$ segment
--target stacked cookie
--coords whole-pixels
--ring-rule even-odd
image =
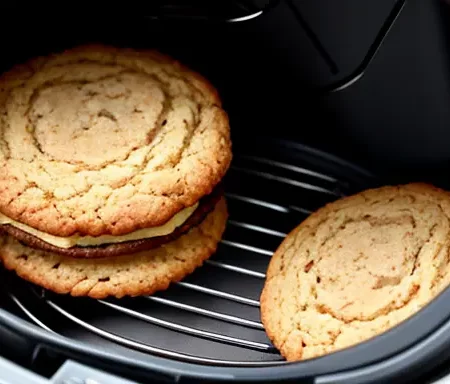
[[[450,284],[450,193],[421,183],[395,187],[386,187],[370,190],[339,200],[320,209],[305,220],[286,237],[271,259],[261,299],[262,322],[270,338],[288,360],[302,360],[324,355],[365,341],[395,326],[417,312]]]
[[[0,236],[0,256],[4,265],[25,279],[59,293],[95,297],[151,294],[188,275],[214,252],[225,228],[227,211],[220,185],[232,158],[228,119],[215,89],[202,77],[171,59],[158,53],[100,46],[85,46],[50,56],[36,58],[0,76],[0,221],[2,232]]]
[[[36,58],[0,76],[0,259],[5,266],[27,280],[55,292],[97,298],[145,295],[167,288],[171,282],[181,280],[215,252],[226,226],[227,209],[220,184],[232,159],[228,117],[214,88],[202,77],[168,57],[155,52],[97,46],[84,46],[50,56]],[[261,318],[268,336],[287,360],[300,360],[315,357],[357,344],[391,328],[418,311],[450,284],[450,194],[426,184],[411,184],[370,190],[332,203],[315,212],[288,235],[272,257],[261,297]]]

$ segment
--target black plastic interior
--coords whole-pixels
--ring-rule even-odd
[[[4,37],[0,67],[5,69],[29,56],[45,53],[82,43],[95,41],[127,46],[155,48],[172,55],[205,75],[218,88],[230,117],[236,154],[263,156],[290,164],[305,166],[310,161],[315,170],[333,174],[356,191],[371,185],[412,181],[430,181],[440,186],[450,186],[448,171],[450,164],[450,92],[448,55],[450,16],[449,6],[440,0],[407,2],[361,78],[353,84],[337,92],[326,94],[313,91],[336,83],[354,73],[364,60],[379,32],[399,0],[320,0],[281,0],[261,17],[239,23],[157,19],[149,16],[151,12],[85,12],[81,8],[57,18],[47,12],[24,14],[13,11],[0,27]],[[46,336],[30,326],[21,344],[11,335],[18,348],[8,349],[13,358],[44,372],[43,366],[56,366],[57,357],[73,355],[99,365],[100,354],[83,355],[82,341],[109,353],[111,360],[103,356],[106,368],[126,372],[125,358],[136,359],[127,367],[138,366],[143,371],[130,373],[148,378],[151,371],[160,373],[167,379],[195,377],[256,380],[257,374],[264,374],[269,379],[322,377],[325,384],[326,374],[346,370],[356,370],[364,365],[380,363],[405,353],[415,344],[424,341],[447,323],[450,313],[445,304],[449,291],[409,321],[380,337],[354,348],[315,361],[279,366],[280,370],[258,367],[229,370],[212,366],[191,368],[188,364],[157,357],[148,358],[147,366],[132,352],[121,347],[115,350],[104,340],[80,329],[48,309],[28,286],[7,274],[6,284],[43,322],[57,325],[58,332],[77,341],[65,344],[57,337]],[[222,349],[209,341],[188,338],[192,345],[177,346],[174,338],[172,347],[221,358],[230,353],[239,360],[277,361],[281,358],[270,350],[266,353],[228,349]],[[449,340],[441,336],[441,344],[429,342],[422,352],[399,361],[390,378],[404,375],[409,360],[411,366],[432,368],[441,361],[437,358],[449,346]],[[44,297],[68,305],[88,322],[108,327],[118,333],[125,332],[118,318],[101,317],[111,309],[84,311],[95,305],[85,300],[78,306],[62,298]],[[308,157],[296,143],[304,144],[347,160],[376,174],[379,178],[373,179],[344,164],[337,164],[322,155]],[[291,217],[291,221],[263,215],[257,212],[259,223],[275,222],[278,230],[287,231],[301,220],[301,215]],[[27,320],[26,316],[4,291],[0,298],[0,306]],[[240,258],[244,267],[264,273],[264,264],[240,257],[239,253],[228,256],[224,252],[223,257]],[[44,358],[45,364],[37,364],[36,341],[57,350]],[[252,180],[238,179],[235,173],[230,173],[230,184],[239,189],[250,188]],[[261,236],[251,239],[254,246],[273,248],[277,240]],[[325,203],[313,194],[302,196],[311,210]],[[256,297],[262,281],[244,280],[250,294]],[[285,197],[277,194],[274,184],[259,185],[271,189],[268,194],[280,203]],[[158,304],[153,304],[151,313],[177,318],[176,312],[158,311]],[[267,167],[258,168],[241,159],[238,165],[266,173]],[[15,325],[0,311],[0,320],[11,330]],[[257,321],[258,313],[253,307],[244,317]],[[137,328],[127,330],[129,337],[142,338]],[[26,332],[26,325],[18,322],[16,331]],[[295,204],[296,194],[290,189],[289,201]],[[248,239],[240,232],[232,234],[243,241]],[[379,370],[371,378],[381,379],[383,372]],[[227,272],[223,279],[239,279]],[[175,298],[182,294],[174,290],[168,294]],[[288,140],[289,144],[275,143],[274,139]],[[261,344],[268,341],[258,333]],[[115,367],[109,363],[114,360],[121,362]],[[212,275],[207,273],[197,278],[204,279]],[[256,195],[261,194],[262,188],[256,188]],[[280,177],[289,175],[277,170]],[[222,287],[229,283],[217,280]],[[230,13],[241,10],[227,8]]]

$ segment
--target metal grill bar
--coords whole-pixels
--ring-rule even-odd
[[[25,314],[27,316],[37,325],[48,331],[52,333],[56,333],[55,332],[41,321],[28,310],[16,296],[11,293],[8,294],[15,303]]]
[[[146,299],[162,304],[179,309],[185,310],[194,313],[217,319],[236,324],[249,327],[251,328],[263,330],[263,325],[259,322],[248,320],[243,318],[212,311],[197,307],[178,302],[155,296],[147,296]]]
[[[252,252],[268,256],[272,256],[273,252],[271,251],[252,246],[236,242],[226,240],[222,240],[221,243],[228,246],[241,249]]]
[[[228,220],[228,225],[232,225],[238,227],[251,230],[262,233],[282,238],[286,237],[286,233],[270,229],[256,225],[242,222],[233,220]]]
[[[223,342],[239,346],[241,347],[267,351],[273,348],[271,345],[247,340],[228,336],[212,332],[200,330],[198,329],[167,321],[151,316],[147,315],[125,307],[102,300],[98,300],[98,302],[109,307],[132,317],[142,320],[146,322],[191,335],[204,338],[215,341]]]
[[[308,215],[312,213],[312,211],[293,205],[288,206],[290,207],[283,206],[265,201],[260,200],[245,196],[229,193],[224,194],[228,199],[242,201],[250,204],[255,205],[273,210],[278,212],[285,213],[289,213],[293,211],[299,212],[303,214]]]
[[[245,202],[248,203],[258,206],[270,209],[276,211],[284,213],[289,213],[289,209],[286,207],[276,204],[271,203],[261,200],[249,197],[231,193],[226,193],[225,195],[228,199],[232,199]]]
[[[216,261],[210,260],[208,260],[204,263],[215,267],[216,267],[239,273],[242,274],[258,278],[263,279],[265,278],[265,274],[260,272],[258,272],[244,268]]]
[[[341,194],[336,191],[331,190],[311,184],[310,183],[302,182],[288,178],[274,175],[270,173],[239,167],[233,166],[232,168],[233,170],[249,174],[264,178],[268,180],[271,180],[298,187],[300,188],[314,191],[330,195],[341,196]]]
[[[225,292],[205,287],[195,284],[184,282],[179,282],[176,285],[189,289],[206,294],[225,299],[235,302],[244,304],[255,307],[259,307],[260,305],[259,301],[251,299],[238,295],[232,294]]]
[[[309,215],[313,212],[307,209],[296,206],[290,205],[289,208],[290,209],[297,212],[301,213],[305,215]]]
[[[302,174],[311,176],[331,182],[336,183],[340,181],[333,177],[314,171],[301,167],[269,159],[256,156],[244,156],[246,155],[238,157],[242,158],[252,160],[260,163],[270,165],[289,170]]]
[[[199,357],[155,347],[126,338],[104,330],[94,326],[82,320],[68,312],[50,300],[45,300],[49,305],[59,313],[75,323],[91,332],[116,343],[139,351],[161,355],[172,358],[179,359],[190,362],[231,366],[239,365],[244,366],[263,366],[280,364],[280,362],[274,362],[272,363],[262,362],[234,361],[217,359],[212,359]],[[275,354],[279,353],[272,347],[270,345],[266,352]]]

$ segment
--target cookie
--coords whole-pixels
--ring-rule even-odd
[[[450,194],[432,186],[424,184],[410,184],[369,190],[334,202],[316,211],[289,234],[275,252],[268,268],[266,281],[261,296],[261,319],[269,338],[287,360],[292,361],[313,358],[348,347],[370,339],[400,323],[418,311],[444,289],[450,283]]]
[[[139,252],[156,248],[174,240],[189,231],[189,229],[201,223],[207,214],[213,210],[217,202],[222,198],[223,192],[222,188],[216,187],[212,193],[202,198],[198,207],[190,217],[172,232],[166,235],[137,240],[97,246],[75,246],[67,248],[62,248],[51,244],[37,237],[11,225],[4,225],[0,227],[0,231],[2,230],[22,243],[30,247],[76,258],[99,258],[133,254]]]
[[[156,52],[100,46],[83,46],[45,57],[36,58],[14,68],[0,77],[0,213],[13,220],[50,235],[65,237],[73,236],[125,235],[141,229],[164,225],[176,214],[196,204],[204,196],[210,193],[221,180],[229,167],[232,155],[228,118],[217,92],[207,80],[169,57]]]
[[[212,212],[208,214],[204,221],[179,238],[158,248],[131,255],[97,259],[78,259],[50,252],[38,250],[25,246],[9,235],[0,235],[0,257],[5,267],[16,272],[20,277],[40,286],[60,294],[69,294],[73,296],[86,296],[98,299],[110,296],[118,297],[148,295],[160,290],[167,289],[170,283],[178,281],[191,273],[215,252],[226,225],[227,216],[226,200],[222,198],[217,204]]]

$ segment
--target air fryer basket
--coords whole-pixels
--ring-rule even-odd
[[[3,294],[14,304],[13,312],[28,321],[18,320],[6,311],[0,311],[1,329],[13,330],[16,335],[11,341],[14,348],[27,352],[36,366],[52,366],[55,356],[69,356],[91,365],[146,381],[155,378],[171,380],[245,380],[316,379],[317,383],[338,382],[348,383],[353,374],[357,381],[396,377],[404,369],[412,370],[426,364],[438,364],[443,349],[449,347],[448,324],[443,324],[449,314],[442,310],[450,292],[445,293],[417,316],[379,337],[355,347],[320,358],[298,363],[285,363],[267,339],[259,321],[258,300],[270,255],[286,232],[305,217],[312,210],[339,197],[377,184],[377,180],[365,171],[347,162],[308,147],[284,141],[260,141],[257,147],[242,139],[236,145],[234,163],[224,183],[231,213],[228,228],[217,253],[197,272],[168,290],[149,297],[103,300],[81,299],[55,295],[23,282],[10,273],[5,273]],[[4,332],[2,340],[9,340],[10,336]],[[18,342],[17,333],[26,339]],[[335,374],[350,371],[340,377]]]
[[[357,346],[319,358],[297,363],[286,363],[267,339],[259,319],[259,298],[270,256],[285,236],[312,211],[337,198],[389,182],[432,180],[446,186],[441,170],[446,169],[450,155],[440,143],[436,150],[426,148],[413,159],[412,152],[420,145],[421,132],[411,133],[412,143],[401,146],[393,126],[403,132],[411,121],[400,120],[406,113],[407,103],[396,109],[397,93],[390,99],[396,114],[374,133],[373,117],[389,115],[387,111],[377,109],[378,102],[387,96],[379,86],[387,68],[406,65],[418,48],[411,43],[403,51],[405,58],[389,59],[405,32],[414,29],[417,18],[424,17],[434,27],[437,4],[389,0],[368,2],[361,6],[359,0],[344,0],[341,10],[328,0],[324,6],[347,17],[346,35],[330,38],[325,31],[342,28],[342,23],[326,21],[326,27],[317,22],[317,11],[311,2],[280,1],[266,14],[242,23],[191,23],[185,20],[159,22],[128,15],[77,14],[60,19],[12,14],[5,28],[20,24],[30,33],[5,42],[3,68],[28,56],[88,41],[98,41],[123,45],[155,47],[173,55],[206,75],[218,88],[231,119],[234,159],[224,183],[230,216],[225,235],[217,253],[192,275],[163,292],[148,297],[96,300],[55,295],[18,279],[14,274],[1,270],[0,309],[0,352],[48,377],[67,358],[146,382],[156,379],[168,381],[270,381],[287,380],[326,383],[378,382],[401,378],[409,382],[442,363],[450,343],[449,289],[418,313],[390,331]],[[437,44],[426,41],[427,52],[439,61],[432,69],[430,89],[445,76],[434,67],[442,68],[448,57]],[[450,119],[441,114],[433,124],[436,142],[445,140],[447,133],[439,129]],[[349,35],[355,39],[348,55],[338,50],[348,46]],[[434,29],[429,38],[443,39],[443,33]],[[448,102],[448,92],[441,86],[441,98]],[[432,116],[435,106],[429,106],[424,115]],[[362,25],[366,26],[357,38],[349,32],[361,30]],[[378,150],[369,144],[367,137],[375,140]],[[386,82],[396,82],[391,72]],[[364,101],[373,106],[362,111]],[[399,88],[404,81],[400,74]]]

